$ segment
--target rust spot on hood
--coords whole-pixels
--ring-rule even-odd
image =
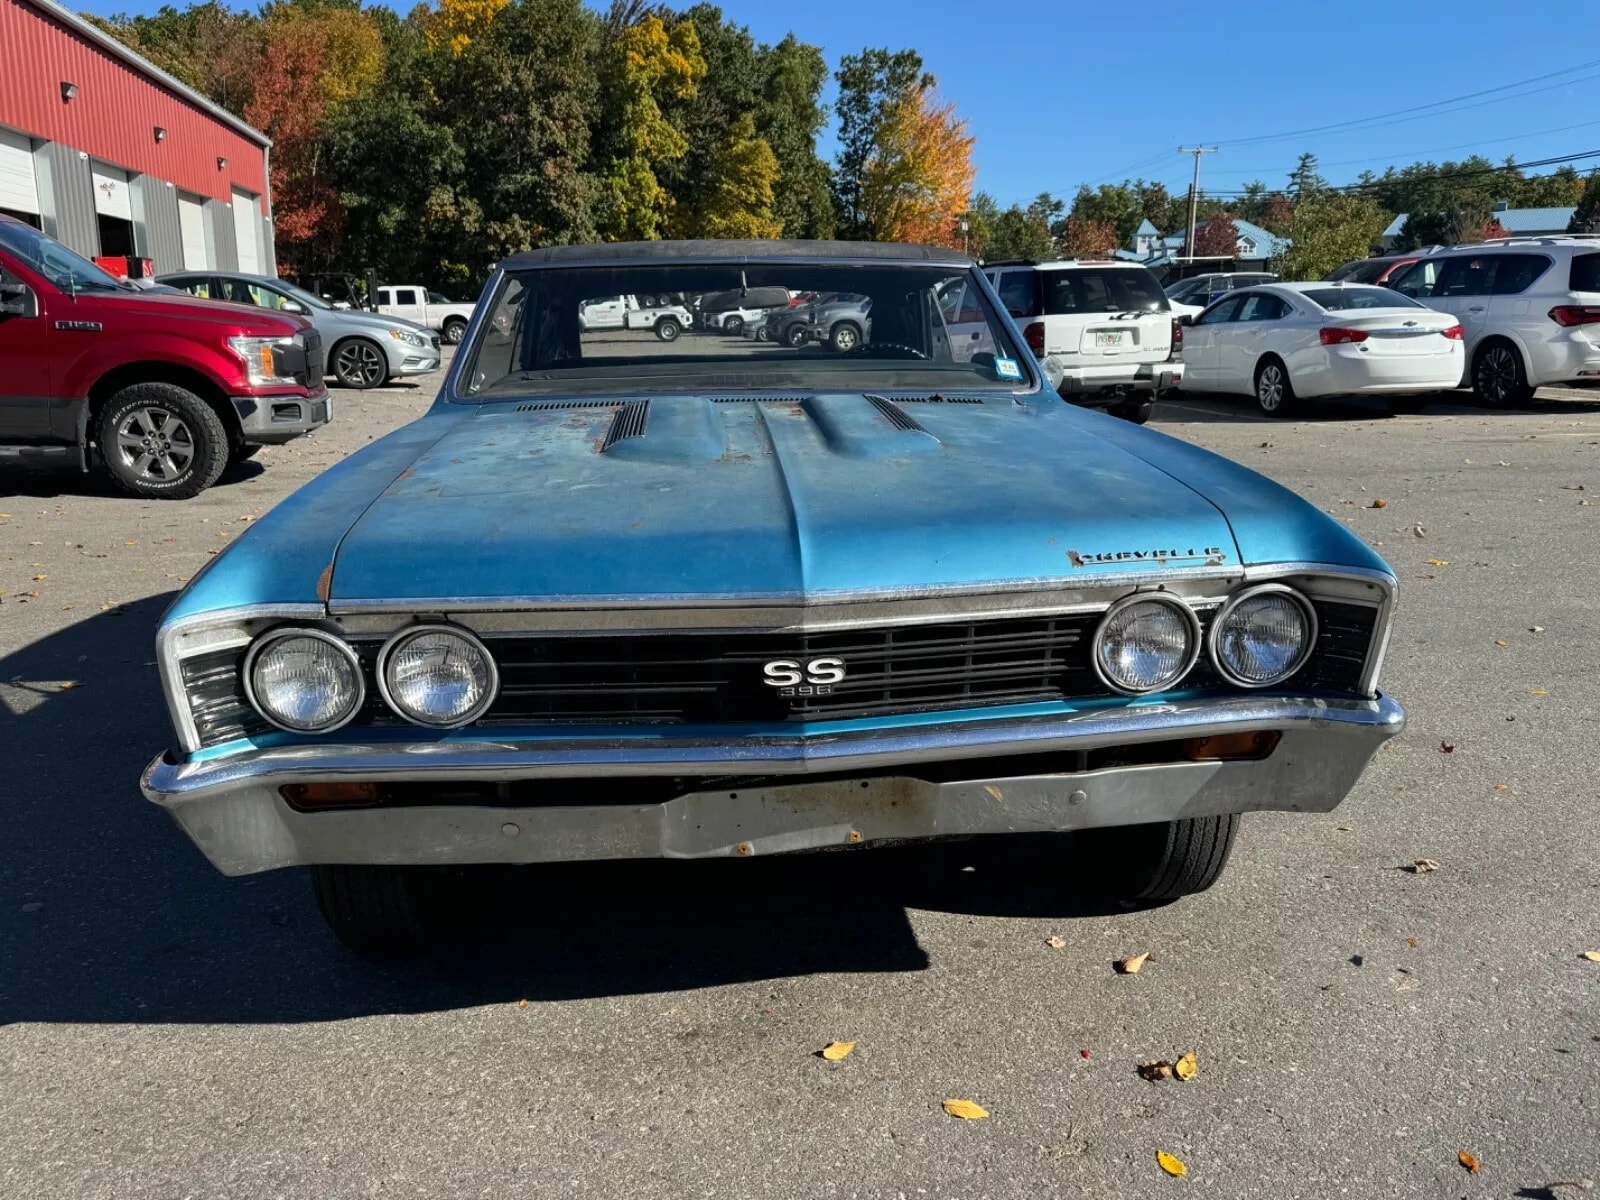
[[[331,592],[331,584],[333,572],[333,564],[329,563],[319,575],[316,585],[316,593],[319,600],[324,603],[328,603]]]
[[[1066,553],[1071,565],[1075,568],[1082,568],[1087,565],[1078,552],[1074,550],[1068,550]]]

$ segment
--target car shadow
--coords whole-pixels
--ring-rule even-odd
[[[919,971],[929,964],[907,918],[906,907],[986,914],[1069,917],[1121,911],[1066,889],[1060,855],[1032,859],[1005,845],[975,842],[748,860],[576,864],[478,873],[462,895],[449,938],[429,957],[380,965],[354,957],[335,942],[316,911],[303,871],[230,879],[219,875],[137,788],[138,773],[171,738],[153,661],[153,630],[170,594],[99,614],[0,658],[0,745],[7,747],[9,784],[0,826],[0,1022],[297,1022],[512,1002],[678,990],[823,972]]]
[[[0,469],[0,497],[15,496],[39,499],[55,499],[65,497],[93,497],[137,499],[123,492],[100,470],[82,472],[74,465],[47,463],[17,462]],[[229,462],[212,486],[225,488],[259,477],[266,468],[262,462],[252,460]]]
[[[1266,416],[1257,409],[1251,396],[1182,392],[1165,394],[1156,404],[1153,419],[1162,422],[1205,424],[1220,423],[1248,423],[1277,424],[1279,419]],[[1493,406],[1479,401],[1471,391],[1455,390],[1420,398],[1423,416],[1476,415],[1579,414],[1600,412],[1600,392],[1593,401],[1560,396],[1538,395],[1524,404]],[[1296,401],[1288,420],[1307,420],[1323,422],[1362,421],[1408,415],[1419,410],[1399,413],[1383,397],[1341,396]]]

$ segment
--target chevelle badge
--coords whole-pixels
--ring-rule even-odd
[[[1221,547],[1208,548],[1131,550],[1100,553],[1081,553],[1073,549],[1066,552],[1071,564],[1075,568],[1121,562],[1142,562],[1146,561],[1166,563],[1200,561],[1208,565],[1219,565],[1225,561],[1227,556]]]

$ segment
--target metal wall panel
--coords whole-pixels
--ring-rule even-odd
[[[228,204],[213,200],[206,200],[206,209],[213,242],[216,269],[222,271],[235,271],[239,269],[232,210]]]
[[[91,164],[85,155],[57,142],[47,142],[36,153],[48,163],[53,216],[55,225],[53,236],[80,254],[90,257],[98,256],[100,247]]]
[[[136,177],[133,185],[137,198],[143,210],[143,246],[145,255],[153,261],[154,269],[158,274],[182,270],[185,266],[182,238],[179,222],[176,190],[171,185],[148,176]]]

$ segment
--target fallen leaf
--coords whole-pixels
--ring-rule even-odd
[[[1465,1149],[1458,1151],[1458,1160],[1463,1167],[1473,1174],[1478,1174],[1480,1170],[1480,1160],[1474,1155]]]
[[[1064,948],[1066,944],[1066,940],[1058,936],[1053,935],[1046,939],[1046,944],[1052,948],[1059,950]]]
[[[1085,1048],[1079,1050],[1080,1057],[1087,1060],[1092,1058],[1092,1053],[1089,1049]]]
[[[1596,962],[1600,962],[1600,951],[1594,950],[1582,952],[1582,957],[1589,961]]]
[[[1441,740],[1439,748],[1442,753],[1449,754],[1455,753],[1456,745],[1448,740]]]
[[[47,580],[48,576],[42,573],[40,574],[35,574],[32,578],[33,582],[38,582]]]
[[[1500,647],[1505,647],[1509,644],[1504,640],[1497,639],[1494,644]]]
[[[1179,1058],[1173,1067],[1173,1073],[1180,1081],[1189,1081],[1196,1076],[1198,1069],[1196,1052],[1190,1051]]]
[[[840,1061],[849,1055],[855,1047],[855,1042],[844,1042],[834,1041],[825,1046],[820,1052],[821,1057],[829,1061]]]
[[[1116,961],[1114,967],[1117,973],[1130,975],[1139,973],[1150,956],[1149,951],[1141,954],[1124,958]]]
[[[1535,625],[1536,626],[1529,627],[1529,633],[1538,634],[1544,632],[1544,627]]]
[[[1419,523],[1413,525],[1412,531],[1415,537],[1419,538],[1424,538],[1426,534],[1424,527]]]
[[[1174,1071],[1174,1064],[1167,1060],[1157,1060],[1140,1063],[1137,1069],[1139,1075],[1143,1078],[1150,1081],[1160,1081],[1171,1077]]]
[[[1157,1162],[1161,1169],[1171,1176],[1176,1177],[1184,1177],[1187,1173],[1188,1169],[1182,1161],[1163,1150],[1158,1149],[1156,1153]]]
[[[1413,937],[1409,937],[1406,939],[1408,947],[1412,948],[1416,948],[1418,944],[1417,938]]]
[[[1376,498],[1373,502],[1370,507],[1376,509],[1380,509],[1387,506],[1387,501],[1382,498]]]
[[[1441,567],[1446,565],[1450,565],[1449,560],[1443,560],[1435,558],[1430,558],[1432,559],[1426,560],[1428,564],[1437,567]]]
[[[1336,827],[1336,831],[1344,832],[1348,832],[1352,831],[1353,827],[1349,825],[1340,825]]]
[[[1530,690],[1530,695],[1537,696],[1544,696],[1548,695],[1548,690],[1541,688]]]
[[[1498,792],[1503,792],[1508,790],[1508,785],[1503,783],[1495,785],[1494,790]]]
[[[966,1099],[949,1098],[943,1101],[942,1107],[948,1115],[964,1120],[979,1120],[989,1118],[989,1112],[976,1102]]]
[[[519,1000],[517,1007],[522,1008],[527,1008],[529,1005],[529,1001],[525,998]]]
[[[1440,864],[1434,860],[1424,858],[1415,860],[1410,873],[1417,874],[1430,873],[1436,871],[1440,868]]]

